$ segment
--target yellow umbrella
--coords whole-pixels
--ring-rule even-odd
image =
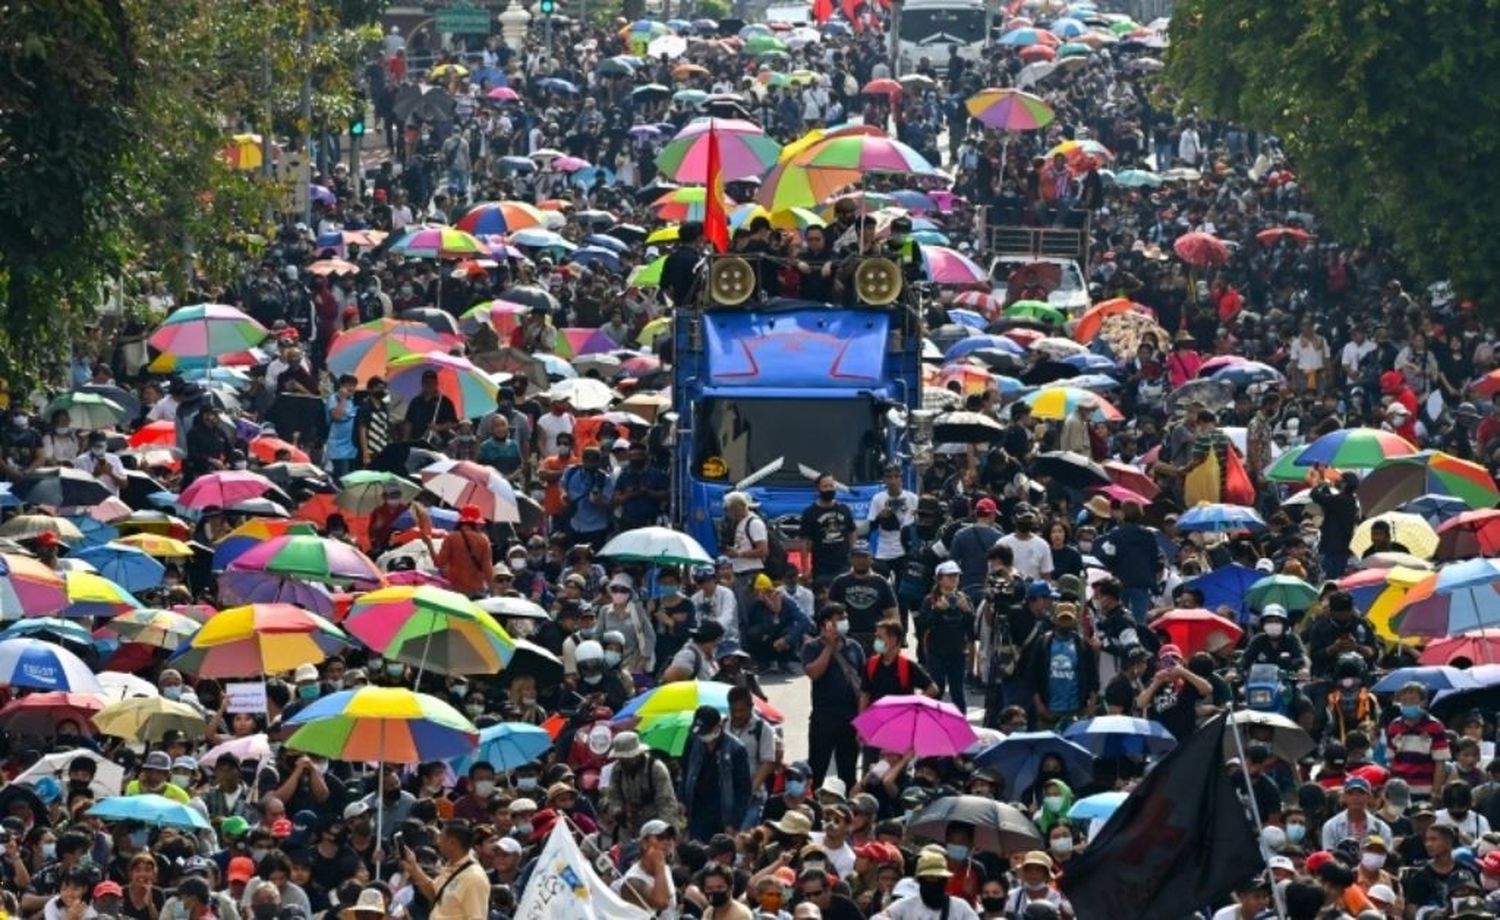
[[[806,134],[783,147],[778,157],[778,162],[785,163],[823,138],[826,133],[824,129],[812,129]]]
[[[194,551],[191,545],[181,540],[157,534],[143,532],[120,537],[115,542],[135,547],[150,556],[162,558],[181,558],[193,556]]]
[[[1409,647],[1419,646],[1422,640],[1418,637],[1399,637],[1392,626],[1391,619],[1397,613],[1406,594],[1415,584],[1431,573],[1430,571],[1402,566],[1395,566],[1387,571],[1387,586],[1376,598],[1365,614],[1379,637],[1389,643],[1399,642]]]
[[[1439,540],[1431,525],[1419,515],[1402,512],[1390,511],[1365,520],[1357,527],[1350,543],[1350,552],[1358,558],[1372,545],[1370,533],[1376,521],[1382,521],[1390,525],[1392,542],[1403,545],[1412,555],[1430,560],[1436,551]]]
[[[133,697],[106,706],[93,716],[92,721],[99,732],[116,737],[140,741],[156,741],[161,739],[167,731],[178,731],[190,737],[200,737],[205,733],[207,724],[204,716],[191,705],[158,697]]]
[[[651,232],[646,239],[646,244],[654,244],[668,242],[676,242],[679,238],[679,226],[674,224],[657,229]]]
[[[222,150],[222,155],[232,169],[239,171],[247,171],[261,168],[264,164],[263,137],[258,134],[245,133],[232,135],[229,141]]]
[[[636,343],[643,347],[650,347],[660,335],[670,334],[671,317],[663,316],[652,320],[643,327],[637,337]]]

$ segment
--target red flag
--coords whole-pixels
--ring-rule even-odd
[[[833,15],[834,9],[832,0],[814,0],[812,8],[812,15],[816,21],[821,24],[829,21]]]
[[[708,135],[705,200],[704,238],[710,242],[718,253],[726,253],[729,247],[729,234],[727,214],[724,207],[724,186],[719,147],[715,130],[711,125]]]

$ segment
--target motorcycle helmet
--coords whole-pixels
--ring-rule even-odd
[[[610,630],[603,633],[601,640],[604,650],[604,661],[607,669],[617,668],[621,663],[626,642],[624,634],[617,630]]]
[[[606,669],[604,650],[602,646],[598,641],[590,639],[579,644],[575,650],[574,655],[575,663],[580,677],[587,682],[596,682],[602,676]]]
[[[1345,681],[1354,681],[1358,683],[1363,683],[1366,673],[1366,665],[1362,657],[1352,652],[1347,652],[1338,656],[1335,665],[1335,677],[1344,686],[1353,686]]]
[[[1273,603],[1269,603],[1264,606],[1260,613],[1262,623],[1268,619],[1279,619],[1284,621],[1288,620],[1288,613],[1285,607],[1279,604]]]

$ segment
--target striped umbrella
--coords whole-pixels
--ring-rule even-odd
[[[973,117],[990,127],[1003,131],[1025,131],[1036,130],[1049,124],[1054,119],[1054,112],[1048,104],[1038,97],[1014,88],[987,88],[970,97],[966,102],[966,108]]]
[[[409,229],[406,235],[391,246],[389,251],[412,257],[449,259],[486,255],[489,248],[471,234],[456,228],[440,225],[423,225]]]
[[[707,168],[710,136],[717,142],[722,181],[733,181],[763,174],[776,163],[782,146],[766,135],[764,129],[752,122],[736,119],[702,118],[689,123],[656,154],[656,168],[669,179],[681,183],[708,184]]]
[[[214,571],[223,571],[240,555],[265,541],[291,533],[316,534],[315,528],[309,522],[286,519],[255,518],[237,527],[224,536],[215,546],[212,566]]]
[[[1500,559],[1474,559],[1449,565],[1438,571],[1427,575],[1406,593],[1395,620],[1396,631],[1403,636],[1445,637],[1500,624]]]
[[[44,564],[31,557],[0,552],[0,620],[11,620],[28,616],[43,616],[60,612],[69,604],[64,580]]]
[[[1374,468],[1391,458],[1408,456],[1417,453],[1416,448],[1403,438],[1395,433],[1373,428],[1348,428],[1330,432],[1307,445],[1295,461],[1295,465],[1303,467],[1319,465],[1345,469]]]
[[[432,586],[394,586],[366,593],[355,600],[344,623],[351,634],[387,658],[445,674],[497,673],[508,663],[514,651],[514,641],[493,617],[461,594]]]
[[[289,748],[337,760],[410,764],[455,758],[472,753],[479,741],[476,728],[452,706],[434,697],[398,687],[367,686],[335,693],[316,701],[299,711],[287,723],[297,729],[285,744]]]
[[[251,348],[262,342],[270,334],[261,324],[235,307],[221,304],[200,304],[176,309],[148,339],[148,344],[160,351],[181,358],[205,358]]]
[[[392,392],[408,402],[420,393],[422,376],[428,369],[437,373],[439,391],[451,401],[460,418],[476,418],[493,410],[498,387],[490,377],[466,359],[441,352],[422,353],[395,358],[390,364],[389,386]]]
[[[349,645],[349,638],[342,630],[321,616],[288,604],[252,604],[220,611],[209,619],[193,636],[189,643],[170,660],[173,666],[202,677],[259,677],[291,670],[304,663],[318,663]]]
[[[1037,417],[1050,420],[1062,420],[1075,411],[1080,404],[1091,401],[1096,407],[1091,419],[1095,421],[1117,421],[1124,418],[1119,410],[1097,394],[1083,388],[1071,386],[1052,386],[1025,395],[1021,399],[1032,408],[1032,413]]]
[[[360,550],[343,542],[315,535],[287,534],[262,542],[239,556],[229,566],[230,570],[248,571],[306,579],[327,583],[351,584],[360,587],[374,587],[383,583],[383,576],[379,568]]]
[[[373,376],[388,375],[390,363],[396,358],[412,354],[446,350],[450,344],[442,334],[423,323],[383,318],[338,333],[329,349],[327,361],[330,370],[334,375],[353,374],[362,384]]]
[[[529,203],[511,200],[482,202],[475,205],[454,224],[458,229],[477,236],[489,234],[506,234],[533,227],[545,226],[545,218],[540,209]]]
[[[1484,466],[1437,451],[1422,451],[1414,454],[1382,460],[1360,484],[1358,490],[1361,507],[1367,516],[1394,509],[1406,502],[1428,494],[1453,496],[1462,500],[1472,509],[1491,508],[1500,500],[1500,490]]]
[[[0,641],[0,686],[80,693],[99,693],[103,690],[91,668],[74,654],[55,644],[32,638],[16,638]]]
[[[71,617],[113,616],[127,611],[142,608],[140,602],[121,586],[100,575],[79,570],[73,570],[64,574],[69,605],[59,615]]]
[[[106,627],[127,641],[144,644],[174,651],[199,630],[201,624],[192,618],[174,611],[157,609],[144,608],[125,612],[111,619]]]

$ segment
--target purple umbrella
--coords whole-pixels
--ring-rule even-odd
[[[291,577],[273,575],[258,571],[228,570],[220,576],[218,582],[221,601],[230,605],[261,603],[287,603],[330,618],[334,615],[334,603],[329,593],[317,585]]]
[[[977,742],[978,738],[963,714],[952,705],[918,695],[896,695],[880,699],[857,717],[852,724],[867,745],[889,751],[914,751],[918,757],[956,756]]]
[[[324,186],[314,184],[309,186],[309,195],[313,201],[331,207],[336,204],[337,199],[333,192]]]

